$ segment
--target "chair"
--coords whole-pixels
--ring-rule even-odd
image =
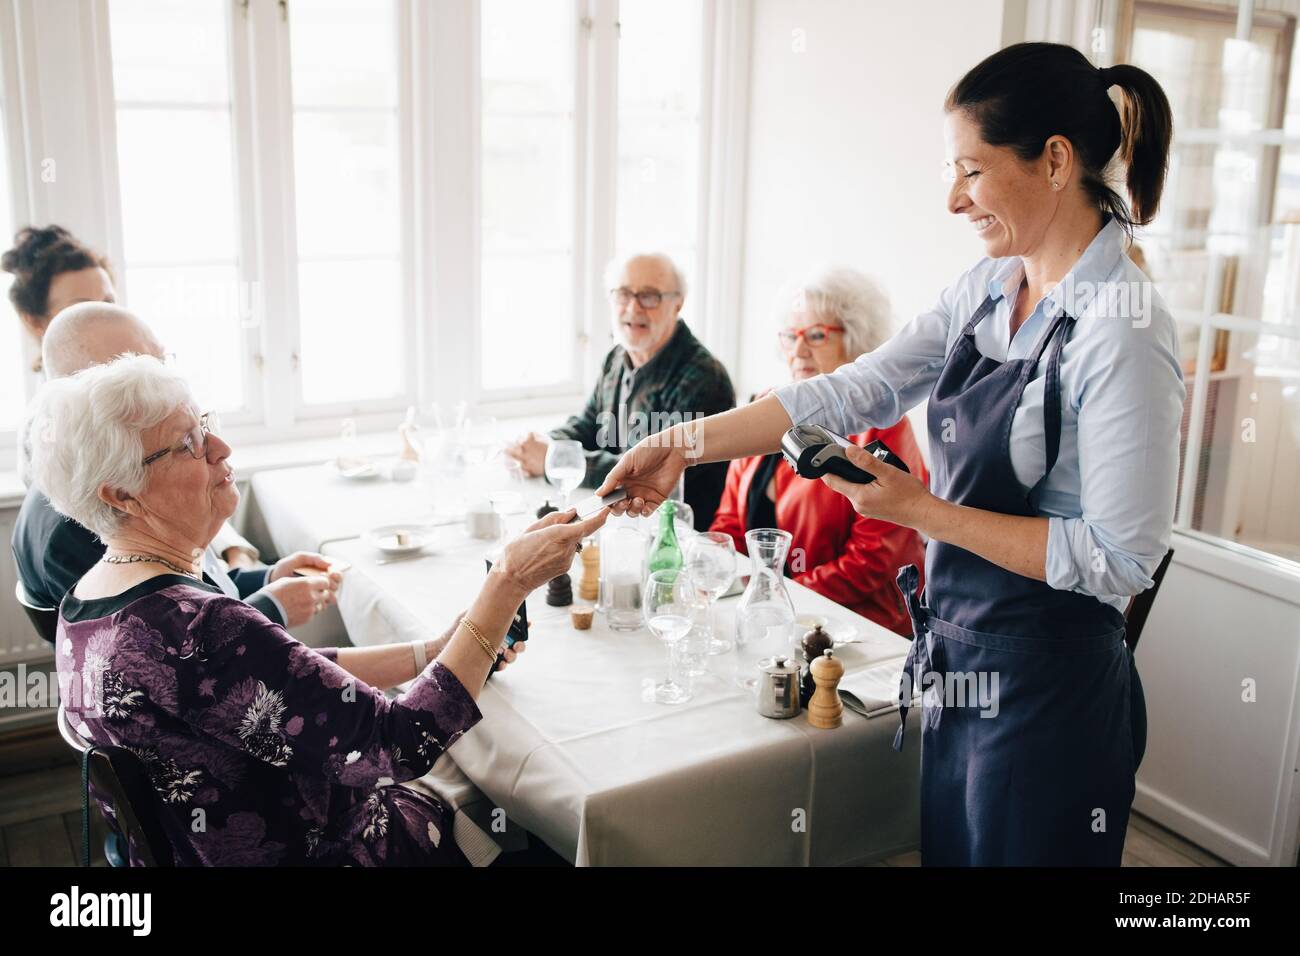
[[[125,865],[125,847],[132,844],[143,866],[172,867],[174,862],[171,846],[161,825],[161,803],[141,760],[126,747],[89,745],[71,728],[61,702],[57,715],[59,731],[66,743],[82,755],[83,865],[89,865],[90,784],[109,802],[122,834],[111,834],[104,849],[111,862],[116,854],[123,862],[113,865]],[[115,835],[121,849],[115,852],[111,847]]]
[[[39,636],[51,644],[55,644],[58,618],[58,612],[57,608],[42,607],[29,596],[21,579],[15,581],[15,598],[22,607],[35,628]]]
[[[1174,550],[1170,549],[1163,558],[1154,573],[1152,586],[1132,599],[1125,614],[1126,624],[1125,639],[1132,653],[1135,648],[1163,579],[1173,556]]]

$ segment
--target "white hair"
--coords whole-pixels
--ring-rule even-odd
[[[142,432],[158,425],[180,409],[192,406],[192,395],[183,377],[152,356],[126,355],[107,364],[93,366],[68,377],[47,381],[36,394],[30,416],[33,477],[55,509],[106,540],[120,529],[124,515],[98,497],[102,485],[137,496],[147,484],[144,456],[156,449],[143,449]]]
[[[635,252],[626,254],[619,254],[609,261],[603,273],[603,279],[606,290],[614,288],[618,280],[618,276],[629,262],[636,259],[650,259],[659,263],[670,272],[677,287],[675,290],[659,290],[663,292],[677,291],[685,300],[688,290],[685,275],[670,256],[661,252]]]
[[[806,277],[787,284],[778,296],[776,312],[778,322],[785,323],[791,312],[810,312],[845,327],[844,344],[850,361],[881,346],[892,334],[891,306],[887,295],[874,280],[856,269],[838,266],[820,268],[809,272]]]

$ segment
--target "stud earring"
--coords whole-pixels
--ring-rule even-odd
[[[1061,188],[1061,184],[1053,180],[1052,185],[1053,190],[1058,190]]]

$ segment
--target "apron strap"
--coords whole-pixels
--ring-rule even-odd
[[[990,295],[984,301],[968,321],[963,328],[963,335],[973,336],[975,329],[985,317],[993,311],[996,305],[996,300]]]
[[[904,666],[898,704],[900,721],[892,746],[895,752],[901,752],[903,746],[907,716],[912,700],[918,669],[922,675],[930,670],[927,649],[927,628],[928,612],[918,596],[919,572],[915,564],[909,564],[898,571],[896,581],[906,604],[913,627],[913,640]]]
[[[1060,365],[1063,346],[1075,319],[1062,312],[1040,342],[1035,352],[1034,361],[1026,364],[1030,375],[1050,340],[1055,340],[1045,372],[1043,400],[1044,432],[1046,467],[1043,475],[1029,492],[1029,501],[1036,511],[1039,496],[1059,456],[1062,418],[1060,380]]]

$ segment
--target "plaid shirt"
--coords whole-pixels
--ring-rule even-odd
[[[735,406],[735,392],[725,367],[695,337],[680,318],[673,336],[642,368],[634,368],[623,346],[615,345],[605,358],[599,378],[583,411],[549,433],[553,438],[578,440],[587,450],[586,486],[598,487],[623,452],[647,436],[686,419],[719,413]],[[727,462],[691,466],[685,476],[685,499],[694,512],[696,529],[705,530],[710,526],[725,484]]]

